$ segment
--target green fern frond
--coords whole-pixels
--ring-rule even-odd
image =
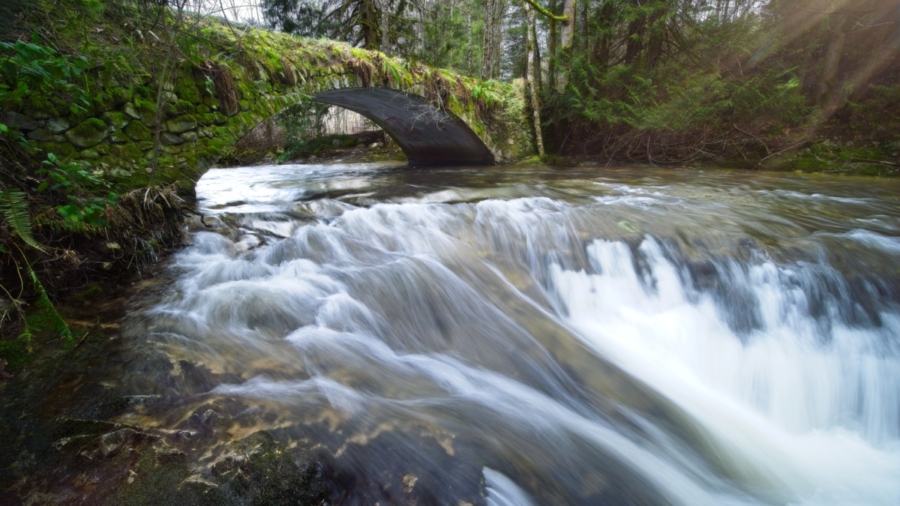
[[[63,336],[68,340],[72,340],[72,334],[67,324],[49,299],[45,290],[33,270],[29,269],[29,273],[33,283],[38,298],[35,304],[36,311],[29,315],[25,318],[26,332],[30,334],[39,331],[51,331],[56,334]]]
[[[28,245],[42,252],[45,250],[33,239],[32,233],[31,220],[28,213],[27,203],[25,194],[20,191],[14,190],[4,190],[0,192],[0,211],[15,233]]]

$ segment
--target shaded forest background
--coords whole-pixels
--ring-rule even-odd
[[[608,161],[666,164],[708,159],[752,167],[800,148],[811,148],[813,157],[791,160],[806,169],[825,164],[835,142],[849,149],[842,161],[873,160],[895,167],[900,113],[900,4],[889,0],[260,0],[257,19],[270,27],[310,37],[327,37],[487,79],[521,79],[533,90],[536,125],[548,153],[579,156],[597,156]]]

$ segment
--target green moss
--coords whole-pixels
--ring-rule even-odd
[[[884,144],[866,146],[838,145],[828,141],[813,144],[803,150],[779,156],[772,160],[766,162],[765,168],[780,170],[793,170],[809,173],[824,173],[871,176],[888,177],[896,177],[900,169],[890,164],[896,163],[889,146]]]
[[[184,100],[179,99],[176,104],[176,108],[179,114],[191,114],[195,113],[196,109],[195,103]]]
[[[200,125],[206,126],[210,126],[216,124],[217,120],[216,119],[216,115],[211,113],[207,113],[201,114],[196,115],[197,121]]]
[[[90,149],[85,149],[79,153],[79,158],[83,160],[96,160],[100,158],[100,154],[96,150]]]
[[[228,146],[232,145],[236,141],[237,137],[236,133],[234,128],[229,126],[222,126],[214,128],[215,137],[209,141],[211,145],[214,142],[218,142]]]
[[[108,126],[104,121],[98,118],[91,118],[86,120],[76,127],[74,129],[86,134],[94,132],[105,131]]]
[[[855,170],[856,175],[870,176],[877,176],[881,175],[884,171],[880,168],[876,166],[870,165],[866,165]]]
[[[48,101],[38,100],[37,101],[33,101],[24,109],[23,113],[27,116],[36,119],[40,119],[58,117],[65,114],[57,107]]]
[[[124,133],[130,138],[135,141],[149,141],[153,135],[152,131],[140,121],[132,121],[124,128]]]
[[[119,159],[110,155],[102,156],[93,163],[95,167],[102,168],[113,167],[119,165]]]
[[[126,126],[129,122],[129,118],[124,114],[120,112],[116,111],[110,111],[103,114],[103,118],[107,123],[115,128],[115,129],[120,130]]]
[[[123,161],[128,162],[134,161],[139,159],[143,156],[143,152],[134,142],[122,145],[115,145],[110,147],[110,155]]]
[[[174,93],[182,100],[195,104],[199,103],[202,99],[196,82],[191,75],[185,72],[182,72],[178,74],[174,88]]]
[[[49,142],[47,143],[43,143],[39,145],[40,149],[45,153],[52,153],[63,159],[68,159],[78,154],[78,150],[70,144],[66,143],[55,143]]]
[[[106,137],[108,125],[102,120],[98,118],[89,118],[66,132],[65,136],[69,142],[79,148],[88,148],[97,145]]]
[[[151,101],[155,100],[155,94],[154,90],[147,86],[140,85],[133,88],[133,96],[134,100],[142,99],[146,101]]]
[[[156,105],[154,101],[147,99],[143,99],[136,97],[133,102],[138,113],[141,117],[141,121],[148,125],[154,124],[156,112]]]
[[[28,363],[34,358],[30,351],[30,344],[28,340],[16,338],[8,340],[0,340],[0,359],[7,361],[7,372],[14,371]]]
[[[100,111],[108,111],[123,105],[132,98],[133,94],[131,89],[116,86],[108,89],[101,90],[93,96],[93,102],[95,110]]]

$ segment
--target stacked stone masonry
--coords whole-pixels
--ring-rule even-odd
[[[398,84],[387,81],[376,83],[365,82],[358,68],[358,60],[349,56],[361,52],[339,43],[294,39],[299,44],[331,44],[333,57],[316,62],[315,71],[289,70],[295,74],[295,79],[273,78],[258,65],[249,70],[236,63],[227,68],[235,82],[239,106],[228,113],[210,85],[189,68],[182,69],[173,81],[178,84],[164,87],[159,137],[160,141],[158,168],[153,180],[164,183],[177,181],[187,190],[230,147],[257,125],[290,106],[321,91],[378,84],[424,96],[426,83],[411,72],[412,80]],[[0,123],[18,127],[26,137],[45,151],[65,160],[84,161],[118,179],[130,179],[135,185],[149,180],[157,119],[155,97],[133,89],[155,89],[152,78],[147,77],[141,86],[118,86],[114,83],[95,83],[115,98],[103,109],[84,114],[63,114],[26,108],[20,112],[7,111],[0,115]],[[513,100],[503,105],[508,109],[494,114],[479,114],[471,95],[450,100],[450,110],[466,122],[492,151],[498,161],[504,162],[532,155],[532,143],[521,100]],[[271,37],[257,37],[253,43],[264,46]],[[384,56],[377,53],[364,52],[376,61]]]

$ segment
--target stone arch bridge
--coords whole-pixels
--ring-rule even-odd
[[[117,82],[95,83],[96,92],[109,99],[98,103],[91,112],[65,116],[35,109],[5,115],[3,122],[16,125],[41,148],[64,159],[86,161],[124,183],[138,185],[153,181],[166,183],[178,181],[183,189],[191,190],[196,180],[250,130],[288,107],[314,98],[362,113],[383,127],[415,163],[436,164],[446,155],[448,138],[458,157],[445,160],[454,163],[502,163],[533,155],[533,144],[520,86],[494,81],[486,82],[418,64],[413,64],[331,41],[305,39],[251,28],[235,43],[239,50],[198,63],[182,64],[172,82],[163,84],[159,162],[156,175],[150,172],[156,122],[157,85],[151,75],[126,86]],[[404,119],[398,110],[414,111]],[[421,141],[430,127],[429,140]],[[436,150],[433,141],[445,143]],[[404,129],[413,135],[403,137]]]

